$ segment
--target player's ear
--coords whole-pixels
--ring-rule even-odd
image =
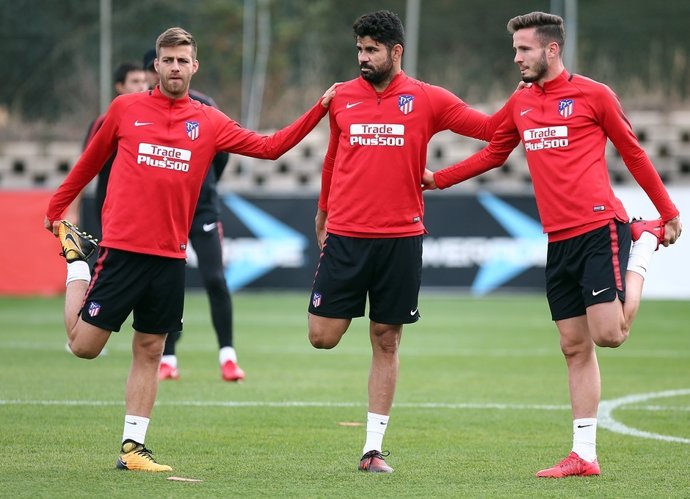
[[[404,50],[403,46],[399,44],[395,44],[391,50],[391,55],[393,59],[397,61],[401,60]]]
[[[192,74],[194,74],[198,71],[199,67],[199,61],[195,59],[193,65],[193,69]]]
[[[558,57],[560,56],[561,48],[559,44],[554,41],[548,44],[548,50],[550,55],[554,57]]]

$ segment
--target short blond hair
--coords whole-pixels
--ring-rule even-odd
[[[156,55],[159,55],[161,47],[173,47],[187,45],[192,47],[192,55],[193,59],[196,59],[197,53],[197,46],[194,37],[187,31],[180,27],[171,27],[159,35],[156,41]]]

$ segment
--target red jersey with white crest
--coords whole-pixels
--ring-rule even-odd
[[[462,162],[435,173],[434,178],[438,187],[445,188],[503,164],[513,149],[522,141],[534,188],[536,201],[542,224],[551,241],[558,241],[579,235],[606,224],[612,218],[628,222],[628,216],[621,202],[613,192],[605,159],[605,149],[608,138],[613,143],[632,175],[654,204],[664,221],[668,221],[679,214],[649,158],[638,142],[615,94],[605,85],[584,77],[563,71],[556,79],[544,83],[543,87],[536,84],[514,93],[507,103],[508,115],[486,148]]]
[[[110,106],[103,124],[49,203],[47,217],[51,222],[60,218],[64,210],[98,172],[113,153],[117,152],[108,183],[108,193],[102,210],[103,230],[102,246],[139,253],[175,258],[185,258],[187,241],[200,189],[215,153],[223,151],[264,159],[275,159],[294,146],[308,134],[327,112],[319,102],[294,123],[270,136],[260,135],[244,128],[218,110],[190,98],[168,99],[157,86],[153,91],[123,95],[116,98]]]
[[[395,76],[384,92],[378,94],[371,84],[361,77],[339,85],[329,108],[330,126],[330,140],[322,171],[322,183],[319,208],[327,213],[327,232],[345,236],[369,238],[402,237],[424,234],[423,216],[424,210],[421,184],[427,158],[427,145],[433,135],[443,130],[451,130],[459,134],[488,141],[505,115],[504,109],[490,117],[472,109],[450,91],[412,79],[402,72]]]

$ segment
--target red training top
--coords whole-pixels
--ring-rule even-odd
[[[423,215],[424,209],[421,183],[427,157],[427,145],[433,135],[440,131],[448,129],[463,135],[488,141],[505,116],[504,108],[491,117],[470,108],[467,104],[447,90],[414,79],[401,72],[395,76],[383,93],[377,93],[371,84],[361,77],[339,85],[329,109],[330,123],[330,140],[323,166],[319,208],[327,213],[327,231],[338,235],[367,238],[403,237],[424,234]]]
[[[654,204],[665,222],[679,215],[654,167],[639,143],[622,109],[617,97],[608,86],[578,75],[571,75],[565,70],[557,77],[541,86],[534,84],[513,94],[505,106],[508,110],[506,119],[500,126],[488,146],[466,160],[435,173],[434,178],[438,188],[445,188],[502,165],[515,147],[522,140],[534,188],[536,201],[542,224],[552,242],[574,237],[604,225],[612,218],[628,222],[628,217],[622,203],[613,193],[605,158],[605,148],[608,137],[614,144],[632,175]]]
[[[319,102],[292,124],[270,136],[263,136],[244,128],[218,110],[190,98],[168,99],[157,86],[153,91],[118,96],[110,106],[103,124],[49,203],[47,217],[51,222],[59,219],[64,210],[98,172],[109,157],[117,151],[108,185],[108,193],[103,209],[103,235],[102,246],[134,252],[174,258],[185,258],[188,236],[201,186],[214,156],[219,150],[264,159],[275,159],[294,146],[308,134],[327,112]]]

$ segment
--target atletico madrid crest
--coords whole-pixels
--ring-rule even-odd
[[[196,140],[199,136],[199,122],[193,121],[187,121],[186,124],[186,132],[188,136],[192,141]]]
[[[410,114],[413,110],[414,101],[415,97],[411,95],[400,95],[398,101],[398,106],[400,111],[405,115]]]
[[[558,112],[562,117],[567,118],[571,116],[573,112],[574,104],[573,99],[564,99],[559,102],[558,107]]]
[[[322,295],[318,293],[315,292],[313,295],[312,300],[312,304],[314,308],[318,308],[320,306],[322,299]]]
[[[88,307],[88,313],[90,317],[95,317],[99,315],[101,309],[101,305],[96,302],[91,301]]]

